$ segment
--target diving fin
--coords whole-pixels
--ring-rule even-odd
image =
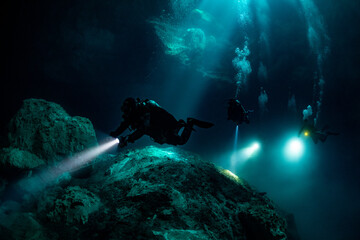
[[[187,121],[188,124],[190,124],[203,128],[209,128],[213,126],[214,126],[214,124],[209,122],[203,121],[193,118],[188,118]]]

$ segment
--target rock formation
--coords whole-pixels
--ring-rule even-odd
[[[115,154],[103,154],[93,161],[92,173],[85,178],[59,178],[40,192],[31,192],[31,188],[18,199],[8,199],[0,202],[0,236],[5,239],[156,239],[162,240],[179,239],[235,239],[246,240],[265,239],[269,240],[292,239],[287,236],[287,222],[277,209],[271,200],[251,187],[247,182],[228,171],[208,162],[193,154],[174,147],[168,148],[159,148],[151,146],[141,149],[133,149]],[[10,141],[15,155],[19,156],[13,165],[20,163],[30,169],[35,165],[39,167],[49,161],[51,157],[64,153],[68,154],[94,144],[90,133],[86,141],[79,141],[88,128],[80,126],[88,120],[77,121],[66,115],[59,115],[59,108],[42,100],[27,100],[28,106],[18,113],[11,123]],[[57,142],[49,142],[52,134],[58,134],[63,143]],[[1,156],[0,162],[12,162],[9,158],[3,157],[7,154]],[[36,104],[38,108],[32,112],[35,116],[31,117],[31,110]],[[26,159],[36,159],[31,163],[26,163]],[[64,134],[58,132],[59,124]],[[81,133],[80,135],[64,133]],[[33,105],[31,101],[38,101]],[[29,158],[26,154],[33,154]]]
[[[96,138],[93,126],[89,119],[82,117],[70,117],[63,108],[58,104],[39,99],[26,99],[22,107],[11,120],[9,126],[9,132],[8,136],[11,148],[18,148],[22,150],[31,152],[47,162],[61,159],[65,156],[85,149],[96,144]]]
[[[97,144],[94,128],[90,120],[83,117],[70,117],[67,113],[60,105],[40,99],[25,99],[23,105],[11,120],[9,125],[8,141],[10,146],[0,149],[0,192],[6,192],[9,183],[20,178],[31,174],[33,170],[36,170],[42,167],[46,167],[62,160],[67,157]]]
[[[24,204],[16,211],[2,210],[1,215],[13,222],[1,223],[15,240],[20,230],[24,236],[30,233],[36,236],[43,236],[47,239],[204,239],[287,239],[286,232],[287,227],[286,220],[279,214],[271,200],[254,190],[248,183],[229,172],[201,159],[195,155],[172,148],[159,148],[150,146],[142,149],[137,149],[115,155],[104,155],[94,163],[94,173],[87,179],[73,179],[64,186],[54,185]],[[18,228],[21,221],[29,227]]]

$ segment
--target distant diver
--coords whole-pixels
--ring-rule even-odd
[[[305,118],[303,125],[298,134],[299,138],[302,133],[307,137],[310,136],[315,144],[317,144],[320,139],[321,142],[325,142],[328,136],[331,135],[339,135],[339,133],[335,132],[327,131],[327,130],[329,127],[327,125],[325,126],[320,130],[316,128],[313,121],[306,119]]]
[[[248,114],[254,111],[252,110],[250,110],[246,111],[242,104],[241,104],[239,100],[235,99],[230,99],[228,103],[229,104],[228,109],[228,120],[232,120],[234,122],[238,125],[242,124],[244,122],[248,124],[250,123],[249,116]]]
[[[147,99],[143,100],[131,98],[127,98],[123,103],[121,109],[123,113],[123,120],[118,128],[109,135],[116,138],[129,128],[133,133],[119,139],[120,140],[119,147],[125,147],[129,143],[133,143],[144,135],[150,136],[152,140],[160,144],[182,145],[187,142],[193,130],[193,126],[197,126],[203,128],[209,128],[213,126],[213,123],[202,121],[192,118],[187,118],[187,122],[181,119],[182,120],[177,121],[174,116],[158,105],[155,101]],[[178,134],[183,127],[181,135]]]

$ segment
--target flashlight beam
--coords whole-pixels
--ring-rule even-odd
[[[237,124],[236,126],[235,134],[234,145],[234,150],[235,152],[237,148],[238,136],[238,128],[239,128]]]
[[[260,143],[258,142],[254,142],[248,147],[235,151],[234,152],[231,157],[231,162],[232,170],[234,170],[237,163],[244,163],[253,157],[257,154],[261,147]]]
[[[72,157],[68,158],[64,160],[58,164],[47,169],[45,169],[41,172],[29,178],[23,179],[17,183],[24,188],[28,192],[34,193],[43,189],[50,184],[60,176],[65,173],[75,171],[87,164],[92,160],[112,147],[119,143],[119,139],[116,138],[110,141],[100,145],[81,152],[76,154]]]
[[[119,143],[119,139],[117,137],[116,139],[93,148],[84,151],[77,154],[73,157],[68,159],[61,162],[59,168],[63,170],[61,171],[64,172],[73,171],[88,163],[96,157],[109,149],[118,143]]]

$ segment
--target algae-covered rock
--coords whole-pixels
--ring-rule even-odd
[[[203,240],[207,240],[210,238],[209,237],[206,233],[202,231],[190,230],[185,230],[179,229],[181,230],[172,229],[171,230],[167,230],[160,232],[154,231],[155,236],[162,236],[164,240],[165,239],[167,240],[186,239]]]
[[[63,194],[59,198],[55,200],[54,204],[50,207],[51,211],[47,215],[50,221],[57,223],[60,223],[68,225],[75,223],[80,223],[85,224],[88,220],[90,214],[98,210],[100,205],[100,199],[92,193],[85,189],[78,186],[74,186],[72,187],[68,187]]]
[[[39,158],[38,156],[27,151],[21,150],[17,148],[5,148],[1,150],[0,151],[0,165],[1,167],[5,167],[23,169],[30,169],[38,167],[45,164],[45,161]]]
[[[27,240],[44,240],[48,239],[48,237],[44,229],[34,217],[34,213],[16,213],[18,214],[14,214],[14,219],[10,227],[13,230],[11,236],[12,234],[13,239],[20,240],[20,239]]]
[[[130,230],[145,238],[154,239],[286,239],[286,221],[279,215],[272,202],[266,197],[259,193],[243,180],[230,172],[200,159],[195,155],[174,149],[176,148],[160,149],[153,146],[137,150],[132,150],[125,154],[115,157],[115,163],[105,169],[106,177],[94,190],[107,201],[108,217],[118,219],[120,225],[112,226],[113,232],[109,233],[109,237],[126,237]],[[90,184],[89,189],[96,185]],[[142,229],[140,234],[138,228]]]
[[[48,239],[47,236],[46,231],[36,218],[36,214],[31,212],[20,211],[21,205],[14,201],[4,201],[0,206],[0,239],[12,239],[17,240],[24,239],[29,239],[33,240],[37,239],[42,240]]]
[[[287,222],[275,207],[274,203],[263,194],[256,191],[245,181],[227,170],[217,167],[213,164],[202,160],[196,155],[174,148],[165,148],[148,147],[141,149],[136,149],[114,155],[104,155],[95,162],[93,174],[86,179],[72,179],[65,188],[58,185],[46,188],[33,206],[26,208],[47,233],[57,233],[47,239],[157,239],[166,240],[189,239],[228,239],[251,240],[263,239],[270,240],[295,240],[287,235]],[[11,226],[3,225],[7,232],[14,233]]]
[[[16,195],[19,196],[23,193],[23,190],[28,188],[28,185],[22,186],[18,184],[14,184],[13,181],[17,181],[21,177],[31,176],[32,172],[31,170],[45,165],[45,161],[41,159],[37,156],[27,151],[21,150],[17,148],[8,148],[0,149],[0,202],[3,198],[7,198],[9,194],[13,197]],[[8,188],[12,188],[11,190]]]
[[[60,159],[67,155],[80,151],[97,144],[95,133],[93,126],[89,119],[82,117],[70,117],[60,105],[40,99],[25,99],[21,108],[10,121],[8,138],[11,147],[30,152],[47,161]]]

